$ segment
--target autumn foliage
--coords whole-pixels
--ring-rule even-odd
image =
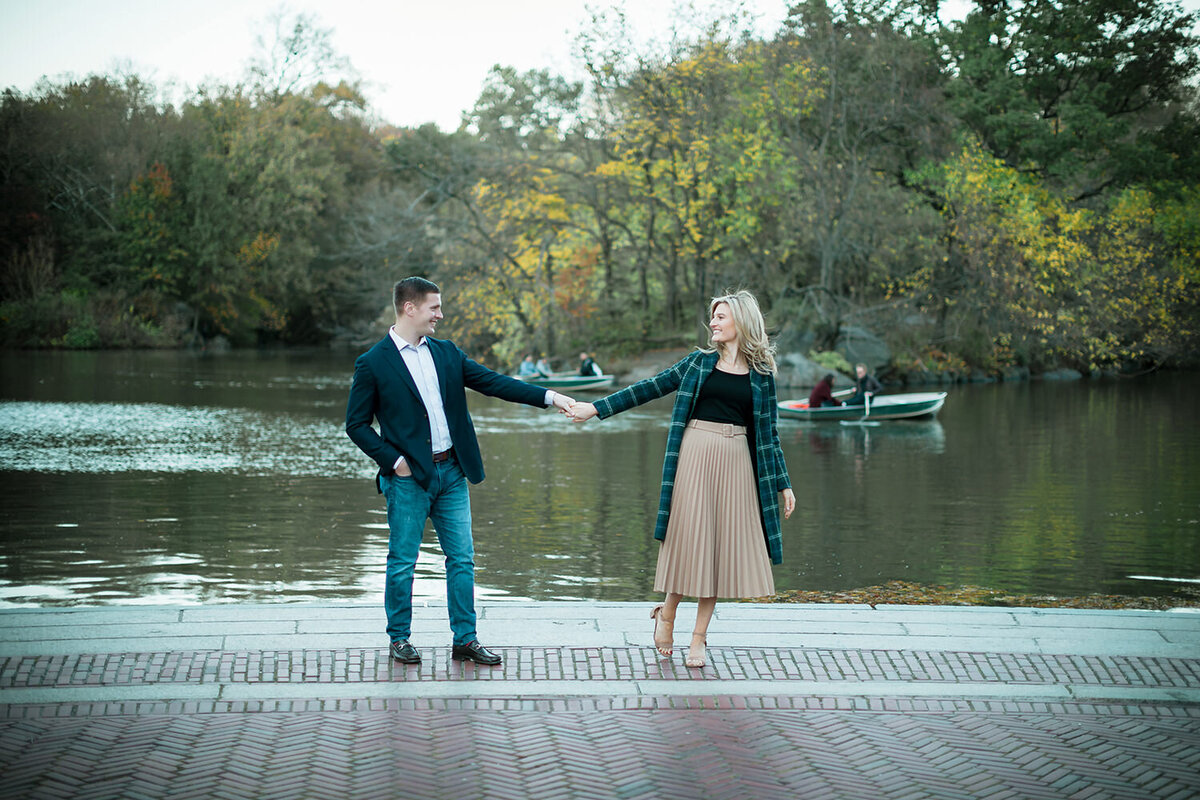
[[[172,344],[224,335],[238,342],[367,341],[396,277],[423,273],[442,284],[450,313],[444,329],[481,359],[508,367],[533,350],[560,357],[586,348],[609,354],[696,343],[708,296],[734,286],[756,291],[774,332],[804,351],[827,349],[849,325],[869,328],[891,340],[897,363],[943,364],[956,371],[1067,366],[1088,370],[1194,363],[1200,351],[1200,114],[1194,87],[1200,67],[1193,17],[1166,0],[1121,4],[1089,0],[982,3],[961,21],[942,25],[927,3],[899,0],[836,3],[798,3],[777,31],[763,31],[736,15],[678,21],[676,36],[665,45],[634,44],[618,12],[601,12],[577,39],[583,79],[497,66],[455,132],[377,125],[355,83],[311,19],[287,27],[287,51],[308,55],[273,67],[269,49],[242,86],[204,88],[177,108],[162,103],[140,79],[99,76],[2,98],[4,200],[0,232],[0,338],[11,347]]]

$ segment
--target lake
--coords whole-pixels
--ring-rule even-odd
[[[343,434],[343,415],[355,353],[288,350],[207,355],[182,352],[21,352],[0,354],[0,466],[5,510],[0,525],[0,607],[90,604],[340,601],[381,602],[387,531],[382,501],[372,485],[374,466]],[[1200,580],[1200,423],[1195,412],[1200,375],[1171,373],[1119,379],[954,386],[937,420],[862,427],[780,421],[780,435],[799,506],[784,526],[784,564],[774,567],[777,589],[851,589],[893,580],[983,586],[1008,592],[1070,595],[1097,593],[1164,595]],[[652,538],[670,398],[603,420],[576,426],[561,416],[472,394],[470,402],[489,477],[472,491],[480,597],[494,598],[651,600],[657,544]],[[444,597],[441,559],[433,534],[427,530],[415,592],[426,599]]]

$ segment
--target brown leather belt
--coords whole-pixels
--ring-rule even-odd
[[[439,463],[448,460],[452,456],[453,452],[452,448],[439,453],[433,453],[432,457],[433,463]]]

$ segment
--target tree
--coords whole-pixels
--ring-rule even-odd
[[[916,3],[844,3],[832,8],[823,0],[811,0],[794,8],[766,55],[770,65],[766,82],[776,107],[772,117],[777,139],[795,176],[783,209],[784,244],[792,285],[805,292],[820,346],[832,348],[842,324],[864,304],[874,299],[888,279],[911,272],[922,248],[896,247],[878,241],[881,221],[908,222],[909,232],[895,225],[889,233],[910,241],[919,237],[920,217],[887,212],[909,207],[892,178],[915,158],[925,158],[946,134],[946,117],[940,103],[944,78],[925,32],[921,6]]]
[[[1200,67],[1200,41],[1194,33],[1196,15],[1182,13],[1176,4],[1156,0],[988,0],[943,34],[943,38],[957,79],[951,84],[951,99],[956,112],[990,152],[1016,169],[1029,170],[1068,188],[1076,201],[1131,183],[1177,176],[1171,143],[1154,134],[1174,118],[1179,102],[1190,93],[1187,83]]]
[[[266,22],[272,33],[269,40],[260,35],[256,39],[256,53],[250,60],[247,71],[252,93],[273,100],[307,90],[318,84],[329,84],[335,78],[353,76],[353,70],[348,59],[337,51],[333,43],[333,29],[321,27],[315,15],[305,13],[291,14],[283,6],[269,14]]]
[[[1195,191],[1185,191],[1173,202],[1156,202],[1151,191],[1133,188],[1124,190],[1105,209],[1082,208],[1042,178],[1015,170],[977,144],[968,144],[940,169],[938,191],[947,201],[947,220],[960,257],[960,282],[949,301],[935,288],[927,297],[936,304],[945,303],[950,336],[972,363],[998,368],[1017,363],[1041,368],[1066,363],[1088,370],[1133,364],[1152,365],[1168,363],[1194,350],[1200,282],[1194,223],[1183,221],[1197,210]],[[933,279],[937,273],[930,268],[923,275]]]

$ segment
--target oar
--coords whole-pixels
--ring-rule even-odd
[[[862,418],[858,420],[841,420],[842,425],[880,426],[880,422],[868,419],[870,411],[870,394],[865,394],[864,399],[865,403],[864,408],[864,414]]]

